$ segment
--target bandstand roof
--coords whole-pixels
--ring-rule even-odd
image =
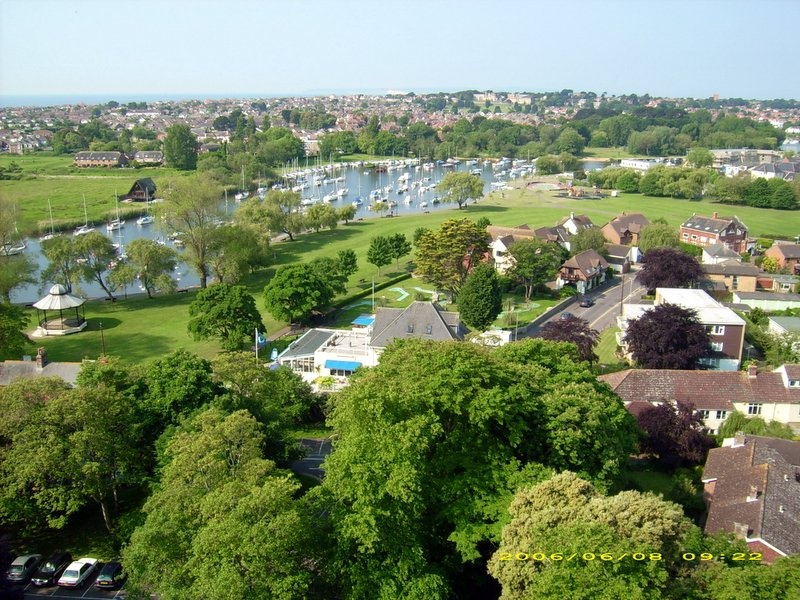
[[[62,284],[55,284],[50,290],[48,295],[33,304],[34,307],[41,310],[60,310],[77,307],[83,305],[85,300],[68,294]]]

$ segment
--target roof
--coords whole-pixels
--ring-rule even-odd
[[[34,307],[41,310],[60,310],[77,307],[84,304],[85,300],[68,294],[65,288],[61,284],[57,284],[51,287],[48,295],[33,304]]]
[[[83,363],[65,362],[49,362],[45,364],[43,368],[39,369],[35,361],[31,360],[15,361],[17,360],[7,360],[4,362],[0,362],[0,385],[7,385],[19,379],[29,379],[39,377],[59,377],[69,384],[74,386]]]
[[[733,293],[741,300],[772,300],[786,302],[800,302],[800,294],[765,292],[747,292],[737,291]]]
[[[608,253],[609,258],[617,257],[620,258],[627,258],[629,253],[631,252],[631,247],[625,245],[606,243],[604,246]]]
[[[768,320],[773,322],[779,326],[783,329],[788,332],[800,332],[800,317],[773,316],[769,316]]]
[[[710,275],[737,276],[750,276],[755,277],[761,275],[762,271],[756,266],[750,263],[742,263],[736,260],[729,260],[720,263],[712,264],[702,264],[701,267],[705,273]]]
[[[767,250],[782,255],[784,259],[800,259],[800,244],[775,244]]]
[[[616,231],[621,234],[623,234],[627,231],[634,233],[639,233],[645,227],[651,223],[649,221],[644,215],[639,213],[625,214],[623,214],[616,217],[607,223],[606,226],[610,226]]]
[[[729,225],[733,224],[738,227],[746,229],[743,223],[736,217],[708,217],[697,215],[691,215],[680,227],[706,232],[719,233],[726,229]]]
[[[445,311],[436,303],[421,301],[413,301],[406,309],[392,308],[381,308],[377,309],[370,345],[379,348],[385,347],[396,339],[420,338],[438,341],[455,340],[463,339],[465,330],[460,321],[458,313]]]
[[[729,258],[740,259],[740,255],[723,244],[719,243],[713,243],[703,248],[703,253],[715,258]]]
[[[299,338],[293,342],[279,355],[278,360],[281,362],[286,359],[311,356],[331,338],[336,332],[335,330],[323,329],[311,329],[305,333]]]
[[[710,534],[720,531],[735,532],[737,523],[747,527],[747,540],[761,539],[785,554],[800,553],[800,446],[799,442],[756,436],[737,436],[733,445],[712,449],[709,453],[703,475],[703,481],[716,481],[710,498],[709,511],[705,531]]]
[[[122,153],[117,151],[81,151],[76,153],[74,160],[89,160],[93,161],[98,160],[118,160],[122,158]]]
[[[538,228],[534,231],[536,238],[540,239],[544,241],[559,243],[565,243],[570,239],[571,235],[563,226],[557,226],[553,227],[544,227]]]
[[[719,303],[701,289],[667,288],[656,288],[656,304],[667,303],[695,310],[699,321],[704,324],[737,325],[745,326],[745,321],[733,311]]]
[[[608,269],[608,263],[595,249],[589,249],[577,254],[563,263],[561,268],[572,268],[577,269],[585,276],[592,276],[600,270]]]
[[[342,360],[326,359],[324,365],[325,368],[330,369],[337,370],[354,371],[363,365],[362,363],[355,361],[346,361]]]
[[[558,223],[558,225],[563,225],[571,220],[579,229],[588,229],[594,226],[590,218],[586,215],[576,215],[572,212],[569,217],[565,217],[561,219]]]
[[[504,243],[507,245],[517,239],[530,239],[535,237],[534,233],[527,225],[523,225],[515,227],[504,227],[491,225],[486,228],[487,232],[490,236],[492,241],[502,238],[510,238],[508,242],[504,239]]]
[[[350,324],[363,327],[367,327],[373,324],[375,320],[375,316],[371,314],[362,314],[355,318]]]
[[[780,372],[757,372],[753,378],[743,371],[636,369],[629,369],[597,377],[601,381],[606,382],[625,403],[640,402],[660,403],[666,400],[692,403],[699,410],[734,410],[734,404],[751,403],[771,403],[800,405],[800,389],[787,387]]]

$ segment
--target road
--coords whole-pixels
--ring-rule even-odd
[[[119,590],[111,590],[97,589],[93,584],[103,565],[100,565],[86,583],[79,588],[74,590],[52,586],[39,588],[30,583],[27,584],[24,589],[24,600],[39,600],[43,598],[62,600],[81,598],[85,600],[108,600],[113,599],[122,600],[125,596],[124,585]]]
[[[326,456],[332,451],[331,440],[327,439],[302,438],[299,443],[305,451],[305,457],[290,463],[291,470],[298,474],[305,475],[321,481],[324,475],[324,470],[321,465]]]

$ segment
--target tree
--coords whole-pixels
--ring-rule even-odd
[[[357,257],[354,250],[350,249],[344,249],[337,252],[338,271],[347,279],[355,273],[358,269],[357,262]]]
[[[264,439],[259,423],[244,410],[227,415],[215,408],[199,414],[169,441],[158,488],[144,504],[145,522],[136,529],[124,551],[123,560],[129,575],[128,590],[138,596],[156,594],[164,598],[187,597],[208,598],[243,597],[298,599],[308,597],[322,558],[313,521],[303,502],[294,499],[300,488],[299,483],[279,470],[261,455]]]
[[[338,218],[336,211],[330,204],[322,203],[317,203],[308,208],[305,215],[305,225],[317,232],[324,227],[333,229],[337,226]]]
[[[555,279],[557,273],[565,258],[565,254],[563,248],[557,244],[542,241],[534,238],[515,241],[508,247],[508,254],[513,258],[513,262],[507,274],[525,287],[525,301],[529,301],[535,288]]]
[[[393,342],[383,353],[378,366],[356,373],[347,388],[339,393],[329,419],[337,439],[336,451],[327,458],[323,492],[330,495],[329,509],[335,536],[338,577],[346,584],[345,597],[443,598],[465,578],[466,563],[488,558],[487,551],[498,539],[508,503],[516,487],[546,478],[553,469],[574,469],[599,482],[609,482],[635,446],[635,423],[617,398],[582,366],[572,361],[578,354],[571,345],[529,339],[493,350],[474,344],[407,339]]]
[[[205,174],[199,174],[183,178],[171,184],[170,189],[165,195],[164,202],[158,205],[158,212],[169,230],[180,232],[186,249],[185,253],[186,261],[198,275],[201,288],[206,288],[210,271],[209,260],[218,220],[221,216],[219,202],[221,191],[217,183]]]
[[[334,295],[327,281],[320,277],[317,271],[309,264],[297,264],[281,267],[267,284],[264,289],[265,304],[268,311],[277,319],[291,323],[308,321],[313,311],[322,311],[329,307]]]
[[[574,235],[570,237],[570,252],[573,256],[587,250],[593,249],[603,256],[607,256],[608,252],[605,246],[607,242],[600,228],[594,226],[589,228],[580,230]]]
[[[780,265],[778,259],[772,256],[764,256],[761,266],[764,271],[768,273],[777,273],[780,268]]]
[[[459,210],[465,205],[469,199],[477,199],[483,196],[484,186],[483,180],[479,177],[470,173],[453,171],[445,175],[437,185],[437,190],[441,195],[444,201],[449,202],[457,202]]]
[[[748,600],[761,597],[788,600],[800,596],[800,558],[795,555],[779,558],[771,565],[741,565],[715,561],[694,571],[691,589],[698,590],[698,598],[702,600]]]
[[[25,349],[31,346],[31,342],[24,333],[28,323],[28,318],[22,308],[5,301],[0,300],[0,360],[9,359],[19,359],[22,355]]]
[[[594,352],[594,347],[599,339],[599,332],[591,328],[586,320],[573,316],[567,319],[550,320],[542,327],[539,337],[547,340],[559,342],[569,342],[577,346],[580,359],[591,363],[597,360],[597,356]]]
[[[562,152],[574,155],[580,155],[586,145],[586,141],[573,127],[565,127],[562,131],[555,143],[556,150],[561,153]]]
[[[144,375],[147,391],[143,401],[143,407],[157,422],[161,428],[169,424],[175,424],[195,410],[211,402],[220,391],[212,379],[210,362],[182,349],[151,362],[146,368]]]
[[[168,293],[174,291],[176,286],[171,276],[177,263],[177,259],[175,251],[166,246],[145,238],[137,238],[130,243],[126,249],[127,258],[124,264],[119,266],[113,270],[110,279],[116,285],[128,285],[138,281],[145,290],[149,299],[159,291]]]
[[[96,282],[103,290],[110,300],[115,300],[114,296],[106,281],[105,274],[109,269],[111,262],[117,260],[117,250],[109,238],[95,230],[87,234],[74,238],[74,250],[77,256],[76,260],[78,264],[77,268],[85,282]]]
[[[396,261],[397,268],[399,268],[399,259],[410,254],[412,249],[412,244],[403,233],[398,233],[388,236],[388,238],[392,252],[392,256]]]
[[[678,249],[680,242],[677,231],[672,227],[664,223],[653,222],[642,229],[639,236],[639,248],[641,252],[645,253],[651,250],[659,248],[671,248]]]
[[[1,475],[6,493],[33,507],[34,513],[43,517],[51,527],[62,527],[70,516],[91,500],[99,505],[107,529],[111,532],[118,490],[123,486],[139,483],[143,474],[140,469],[142,455],[138,447],[139,432],[134,405],[120,393],[101,385],[71,389],[49,395],[48,399],[31,399],[38,405],[20,423],[3,452],[0,462]]]
[[[558,157],[550,154],[546,154],[538,157],[536,160],[536,175],[547,175],[556,174],[562,171],[561,164]]]
[[[629,321],[624,339],[635,361],[641,368],[660,369],[696,369],[698,361],[710,354],[710,346],[708,334],[693,310],[670,304],[660,304],[645,312],[640,318]]]
[[[72,293],[73,285],[79,278],[79,270],[77,261],[78,257],[74,238],[70,236],[57,236],[41,243],[41,252],[48,261],[48,266],[41,272],[41,278],[43,282],[62,284],[68,293]]]
[[[223,349],[231,351],[241,348],[245,342],[251,338],[257,329],[262,331],[265,329],[253,297],[243,286],[218,283],[200,291],[189,307],[190,320],[187,328],[196,340],[218,338],[221,342]]]
[[[636,276],[636,281],[645,286],[651,295],[655,293],[655,289],[659,287],[671,288],[690,287],[695,284],[703,275],[702,268],[695,258],[673,248],[653,248],[644,253],[642,260],[643,266]]]
[[[282,232],[289,236],[290,241],[294,240],[293,235],[303,231],[303,216],[298,211],[301,199],[299,193],[286,190],[270,190],[264,200],[264,207],[269,230],[273,232]]]
[[[459,314],[462,321],[472,329],[484,331],[491,325],[500,313],[502,306],[502,298],[496,270],[491,265],[479,264],[468,276],[457,298]]]
[[[791,440],[794,439],[794,432],[790,426],[776,421],[765,422],[761,417],[750,417],[739,411],[734,410],[726,419],[720,427],[718,433],[718,438],[721,440],[734,437],[737,433],[741,432],[746,434],[772,437]]]
[[[196,169],[197,161],[197,139],[192,133],[189,125],[177,123],[167,128],[163,145],[165,164],[179,170],[192,170]]]
[[[271,261],[268,236],[254,227],[236,223],[219,226],[212,235],[209,256],[209,265],[217,281],[221,283],[236,283],[249,273],[269,265]]]
[[[415,257],[416,273],[427,281],[451,294],[457,294],[473,267],[481,262],[488,251],[489,238],[487,231],[468,219],[450,219],[442,223],[438,231],[427,230],[417,239]]]
[[[687,153],[686,160],[687,164],[695,168],[702,168],[712,166],[714,157],[710,150],[706,148],[694,147]]]
[[[378,268],[378,276],[380,276],[380,268],[389,264],[394,256],[394,249],[389,237],[383,236],[377,236],[371,239],[370,245],[367,251],[367,262],[374,265]]]
[[[357,208],[351,204],[348,204],[337,209],[336,214],[338,219],[343,221],[347,224],[354,219],[357,211]]]
[[[641,443],[642,452],[653,454],[664,464],[674,467],[683,463],[691,465],[703,464],[709,449],[715,445],[713,439],[705,433],[703,421],[691,403],[664,400],[662,404],[648,406],[637,415],[637,421],[645,436]]]
[[[10,302],[11,291],[20,286],[37,282],[34,276],[37,266],[26,254],[9,255],[1,249],[16,243],[21,239],[17,230],[16,219],[16,206],[0,192],[0,301]]]
[[[697,530],[684,515],[680,506],[649,493],[627,491],[608,497],[601,494],[589,483],[570,472],[563,472],[537,485],[524,487],[517,492],[510,506],[511,520],[503,529],[501,544],[488,563],[489,573],[502,584],[502,600],[537,598],[572,598],[577,600],[627,598],[659,600],[668,596],[673,579],[667,557],[681,555],[683,541]],[[646,560],[630,560],[632,546]],[[545,560],[538,560],[539,552],[545,556]],[[589,554],[596,560],[584,560]]]

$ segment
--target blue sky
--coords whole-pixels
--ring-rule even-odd
[[[294,1],[266,0],[0,0],[0,96],[42,95],[106,97],[124,101],[126,96],[233,96],[399,91],[477,90],[536,91],[569,89],[585,91],[699,97],[800,98],[800,81],[796,68],[800,0],[559,0],[298,0]]]

